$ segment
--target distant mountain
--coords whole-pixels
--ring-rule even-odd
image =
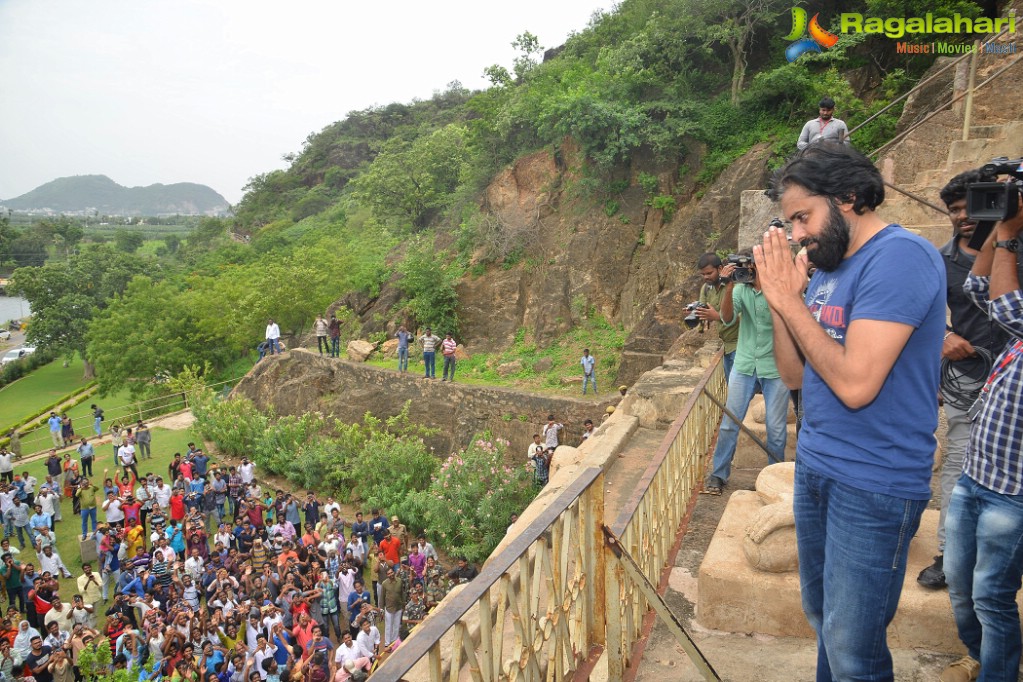
[[[145,187],[123,187],[104,175],[83,175],[56,179],[16,198],[0,200],[0,206],[12,210],[33,213],[89,214],[135,216],[188,215],[217,215],[226,213],[231,209],[226,199],[210,187],[195,183],[155,184]]]

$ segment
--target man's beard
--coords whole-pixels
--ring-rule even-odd
[[[807,250],[807,257],[817,268],[826,272],[831,272],[837,269],[841,263],[849,246],[850,238],[850,226],[833,200],[830,204],[828,220],[822,231],[817,237],[809,238],[802,240],[802,244]],[[812,245],[816,246],[812,249],[808,248]]]

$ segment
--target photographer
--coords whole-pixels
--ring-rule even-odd
[[[727,409],[740,420],[744,419],[757,385],[761,387],[765,402],[768,456],[769,463],[783,462],[787,437],[786,421],[788,409],[789,391],[781,379],[774,359],[773,324],[767,302],[762,293],[757,268],[751,264],[752,283],[728,282],[721,295],[720,320],[726,326],[737,326],[740,315],[743,321],[740,326],[735,361],[728,379]],[[711,495],[720,495],[729,477],[739,432],[739,424],[726,415],[722,420],[713,457],[713,470],[706,483],[704,492]],[[730,276],[736,267],[730,264],[720,270],[723,275]]]
[[[970,655],[954,663],[941,675],[943,680],[973,680],[981,671],[985,680],[1017,680],[1021,653],[1021,629],[1016,597],[1023,574],[1023,474],[1020,463],[1023,456],[1023,329],[1023,290],[1020,285],[1019,264],[1023,210],[1018,209],[998,224],[978,255],[964,286],[964,292],[1013,338],[998,356],[978,398],[968,412],[971,428],[961,475],[952,492],[946,519],[946,547],[944,565],[953,612],[960,637]]]
[[[730,277],[736,266],[729,264],[723,267],[721,259],[714,253],[704,253],[698,261],[697,266],[704,283],[700,290],[698,301],[708,306],[695,309],[694,313],[700,320],[717,322],[717,333],[723,345],[723,361],[726,380],[729,376],[734,362],[738,342],[741,319],[727,326],[721,322],[720,311],[725,291],[728,287]]]
[[[967,188],[969,184],[991,179],[983,176],[980,170],[972,170],[954,176],[939,193],[947,208],[953,231],[952,239],[940,249],[946,272],[946,294],[951,323],[947,325],[941,353],[943,370],[941,395],[948,425],[941,472],[941,506],[937,534],[939,554],[932,565],[922,570],[917,579],[921,586],[932,589],[944,588],[943,555],[945,544],[945,520],[952,491],[962,472],[962,466],[970,431],[970,422],[967,411],[976,398],[990,368],[991,359],[1003,349],[1008,339],[1008,333],[988,318],[986,311],[974,305],[963,290],[963,286],[979,252],[968,245],[978,223],[967,215]]]

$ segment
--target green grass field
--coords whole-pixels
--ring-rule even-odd
[[[38,414],[46,407],[67,394],[85,386],[88,382],[82,378],[83,368],[81,359],[76,357],[69,367],[63,367],[63,361],[59,359],[37,369],[27,376],[5,387],[0,390],[0,424],[3,432],[21,420]]]
[[[168,430],[155,427],[152,431],[152,459],[139,462],[138,466],[140,475],[150,471],[166,475],[167,468],[175,452],[185,452],[189,441],[201,442],[199,435],[191,430]],[[80,518],[72,513],[72,503],[70,499],[62,499],[61,506],[63,521],[56,524],[57,547],[63,561],[76,578],[81,572],[80,535],[81,531]],[[94,474],[92,481],[98,488],[102,488],[104,469],[110,469],[110,476],[114,475],[113,450],[109,442],[96,446],[96,457],[93,468]],[[16,473],[27,471],[42,483],[46,476],[45,463],[43,459],[20,466],[16,465]],[[60,581],[62,599],[67,602],[76,591],[74,579],[62,580]],[[26,548],[18,558],[24,563],[33,562],[38,570],[36,554],[32,548]],[[102,509],[97,509],[98,522],[103,523],[104,517]],[[17,548],[16,534],[11,544]],[[98,620],[104,622],[102,616]]]

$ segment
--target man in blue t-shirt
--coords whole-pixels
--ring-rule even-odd
[[[928,501],[937,422],[938,363],[945,327],[945,269],[937,250],[923,239],[883,220],[875,211],[885,198],[883,180],[871,161],[850,146],[821,142],[802,150],[774,176],[771,193],[792,225],[792,238],[804,246],[817,271],[807,284],[805,260],[793,261],[784,229],[771,228],[755,253],[763,290],[774,317],[774,348],[779,373],[790,389],[801,388],[806,412],[797,448],[794,507],[803,609],[818,639],[817,679],[894,679],[885,630],[894,616],[902,589],[909,545]]]
[[[411,333],[407,331],[406,327],[403,324],[396,333],[395,337],[398,341],[397,351],[399,366],[399,372],[403,372],[407,371],[408,365],[409,342],[412,337]]]

